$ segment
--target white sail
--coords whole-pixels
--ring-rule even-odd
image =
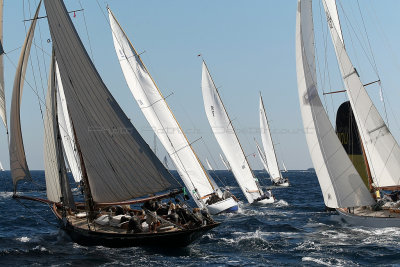
[[[256,141],[256,145],[259,157],[263,165],[265,170],[269,173],[268,164],[267,165],[267,160],[264,153],[258,143]]]
[[[322,0],[324,7],[326,11],[326,14],[328,18],[328,22],[329,24],[334,26],[338,33],[339,37],[343,43],[344,43],[339,17],[336,2],[336,0]]]
[[[206,157],[206,162],[209,170],[213,171],[214,170],[211,165],[207,158]]]
[[[214,134],[220,146],[231,166],[235,178],[249,203],[251,203],[263,194],[257,183],[257,180],[254,176],[247,159],[240,144],[237,136],[220,97],[217,89],[209,73],[204,61],[203,60],[202,69],[202,90],[205,109],[208,119]]]
[[[356,70],[353,65],[341,40],[335,27],[330,27],[331,36],[333,41],[337,58],[346,90],[358,127],[373,179],[376,187],[400,186],[400,148],[365,89]],[[329,11],[325,10],[326,11],[329,20]]]
[[[282,161],[282,165],[284,169],[285,173],[286,172],[288,171],[285,165],[284,161]]]
[[[3,55],[4,55],[3,40],[3,0],[0,0],[0,116],[2,120],[7,131],[8,131],[7,122],[6,109],[4,81],[4,65],[3,60],[4,62]]]
[[[220,157],[224,165],[228,171],[231,171],[231,167],[229,163],[222,155],[223,154],[219,154]]]
[[[314,39],[314,31],[312,15],[312,0],[298,0],[298,4],[296,24],[296,62],[298,89],[301,112],[308,146],[311,157],[318,179],[326,206],[333,208],[362,206],[375,203],[357,171],[351,162],[337,136],[330,122],[317,91]]]
[[[14,81],[11,105],[10,124],[10,144],[9,148],[10,162],[10,169],[15,189],[18,181],[24,179],[31,179],[31,177],[26,159],[26,158],[21,129],[20,111],[25,75],[34,34],[34,32],[41,3],[40,1],[34,17],[25,39],[24,45],[22,47],[20,56]]]
[[[57,62],[55,64],[56,70],[55,70],[57,82],[57,111],[59,127],[63,146],[68,164],[69,167],[75,181],[79,182],[82,178],[81,164],[77,150],[73,131],[68,110],[64,92]]]
[[[0,171],[4,171],[4,169],[2,163],[0,161]]]
[[[260,113],[260,124],[261,138],[263,146],[265,153],[266,162],[268,166],[268,171],[270,175],[273,182],[278,182],[282,177],[281,173],[280,173],[274,146],[271,135],[267,118],[261,94],[260,95],[259,111]]]
[[[179,174],[198,206],[203,207],[204,205],[202,199],[214,192],[209,176],[192,148],[185,135],[161,93],[132,45],[110,10],[109,11],[109,18],[116,52],[127,83],[133,95],[147,120],[165,148],[173,162]]]

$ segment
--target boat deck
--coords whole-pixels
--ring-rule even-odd
[[[400,218],[400,210],[398,209],[391,209],[393,208],[375,211],[373,210],[369,207],[356,207],[355,209],[351,208],[349,213],[352,214],[359,216],[373,217],[386,218]],[[342,211],[346,211],[343,208]]]

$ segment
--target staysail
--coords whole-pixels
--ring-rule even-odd
[[[260,124],[261,138],[263,146],[265,153],[266,162],[268,166],[268,171],[270,175],[273,182],[278,182],[282,177],[281,173],[280,173],[276,156],[275,150],[270,131],[268,121],[265,110],[261,94],[260,95],[259,111],[260,113]]]
[[[173,177],[165,168],[131,123],[105,85],[89,57],[75,29],[63,2],[59,0],[44,0],[45,6],[55,54],[59,68],[69,113],[80,149],[87,175],[92,196],[95,202],[116,202],[159,192],[168,189],[172,185],[177,186]]]
[[[311,157],[323,195],[325,205],[332,208],[351,207],[366,205],[370,205],[375,203],[363,181],[344,150],[330,122],[317,91],[316,67],[315,63],[314,32],[312,13],[312,0],[298,0],[298,5],[296,23],[296,61],[297,77],[300,105],[307,142]]]
[[[193,195],[197,205],[203,207],[204,205],[201,198],[214,192],[214,188],[206,171],[198,158],[160,91],[157,87],[138,54],[109,8],[108,8],[111,28],[116,52],[127,83],[133,95],[147,120],[155,132],[171,158],[179,174],[186,186]]]
[[[4,79],[4,61],[3,57],[4,53],[3,42],[3,4],[4,6],[3,0],[0,0],[0,116],[3,122],[5,127],[8,131],[7,121],[6,110],[5,96]]]
[[[237,136],[220,97],[217,89],[211,77],[204,61],[203,60],[202,69],[202,90],[204,103],[206,114],[214,134],[220,146],[231,166],[235,178],[249,203],[252,203],[263,194],[257,183],[257,181],[250,167],[247,159],[240,144]]]
[[[68,181],[62,147],[57,119],[57,103],[56,90],[57,82],[55,70],[55,60],[53,56],[52,58],[49,77],[44,120],[44,160],[45,174],[47,198],[51,201],[58,203],[59,202],[63,202],[63,204],[69,207],[74,207],[74,202]]]
[[[21,102],[26,70],[29,58],[30,50],[34,35],[34,32],[41,3],[40,1],[27,34],[25,41],[22,47],[14,81],[13,91],[11,104],[10,125],[10,145],[9,149],[10,159],[10,168],[14,186],[14,192],[16,189],[17,182],[23,179],[31,179],[31,177],[27,163],[26,158],[21,129],[20,112]]]
[[[64,91],[60,74],[57,62],[55,62],[55,70],[57,82],[57,113],[60,132],[61,137],[64,150],[66,158],[74,179],[78,183],[82,178],[81,164],[79,156],[77,150],[71,122],[66,101]]]
[[[376,187],[398,187],[400,184],[400,148],[365,89],[364,85],[361,81],[357,71],[354,67],[348,55],[343,42],[338,33],[337,29],[330,24],[330,31],[340,69],[348,97],[355,116],[370,168],[372,177]],[[332,16],[326,8],[328,22]]]

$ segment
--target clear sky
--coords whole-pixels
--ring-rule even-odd
[[[74,10],[84,7],[84,12],[77,12],[73,20],[81,37],[105,83],[135,126],[153,148],[153,133],[137,105],[126,84],[115,53],[105,7],[109,5],[138,52],[143,52],[142,57],[154,79],[165,96],[173,94],[166,99],[190,141],[201,139],[192,145],[203,161],[207,157],[215,168],[223,168],[218,155],[221,151],[212,133],[205,114],[200,86],[201,76],[201,61],[197,56],[200,52],[206,61],[247,155],[256,152],[254,137],[260,142],[258,109],[258,94],[262,93],[279,159],[284,161],[288,169],[305,169],[312,166],[303,130],[298,98],[295,59],[295,27],[297,0],[251,0],[247,1],[215,0],[192,1],[182,0],[137,1],[129,0],[66,0],[67,9]],[[400,68],[399,51],[400,1],[394,0],[375,1],[364,0],[359,2],[374,54],[381,76],[387,101],[390,127],[398,141],[400,136],[400,125],[394,122],[400,113],[400,90],[399,78]],[[46,90],[48,62],[51,46],[47,41],[50,37],[45,19],[40,19],[36,33],[35,44],[31,54],[32,64],[28,69],[22,104],[21,118],[25,148],[30,169],[43,169],[43,127],[36,90],[42,101]],[[7,54],[5,58],[6,100],[10,108],[12,86],[21,46],[25,37],[24,19],[31,18],[39,0],[4,0],[4,49]],[[7,169],[9,165],[7,144],[5,132],[0,129],[0,160]],[[342,5],[347,10],[343,17],[359,17],[356,0],[345,0]],[[250,163],[255,170],[262,166],[257,157],[249,156]],[[315,23],[322,22],[319,4],[315,3]],[[376,79],[366,69],[362,80],[366,83]],[[158,141],[158,154],[161,159],[166,154]],[[343,26],[350,53],[353,39],[346,37],[345,22]],[[340,90],[344,87],[340,81],[333,85],[333,90]],[[332,101],[330,97],[327,102],[338,102],[342,95]],[[45,10],[43,5],[39,15],[45,16]],[[354,58],[365,64],[355,53]],[[333,105],[327,111],[335,109],[338,105]],[[363,31],[362,24],[357,26]],[[377,89],[371,94],[376,96]]]

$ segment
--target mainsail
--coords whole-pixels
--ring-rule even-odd
[[[268,121],[265,110],[261,94],[260,95],[260,101],[259,105],[260,117],[260,122],[261,138],[263,146],[265,153],[266,162],[268,166],[268,171],[273,182],[278,182],[282,177],[281,173],[280,173],[276,156],[275,150],[270,131]]]
[[[26,70],[28,62],[31,47],[34,35],[34,32],[41,3],[40,1],[27,34],[25,41],[22,47],[20,56],[15,76],[13,90],[11,105],[10,124],[10,145],[9,149],[10,159],[10,168],[14,186],[14,192],[16,189],[17,182],[23,179],[31,179],[31,177],[27,163],[26,158],[21,129],[20,112],[21,102]]]
[[[165,168],[131,123],[105,85],[89,57],[75,29],[63,2],[59,0],[44,0],[45,6],[55,54],[59,69],[69,113],[76,138],[79,144],[82,163],[85,167],[91,193],[95,202],[116,202],[159,192],[168,189],[171,185],[176,185],[174,178]]]
[[[329,25],[331,35],[340,69],[348,97],[354,113],[360,133],[361,138],[370,168],[372,177],[376,187],[398,187],[400,184],[400,148],[365,89],[363,84],[345,49],[344,43],[334,23],[331,23],[333,17],[325,3],[324,5]]]
[[[205,206],[200,199],[214,192],[214,188],[208,175],[189,142],[165,100],[162,94],[156,85],[135,49],[112,13],[108,8],[111,28],[116,52],[127,83],[133,95],[147,120],[170,156],[180,176],[193,196],[196,203],[201,207]]]
[[[250,166],[241,146],[232,124],[230,120],[217,90],[204,61],[203,60],[202,69],[202,90],[204,103],[206,114],[214,134],[225,156],[231,165],[234,176],[249,203],[252,203],[263,194],[257,183],[257,179],[255,178]]]
[[[298,88],[301,112],[308,146],[313,163],[323,195],[325,205],[332,208],[351,207],[366,205],[370,205],[375,203],[363,181],[344,150],[330,122],[317,91],[316,68],[315,62],[314,31],[312,13],[312,0],[298,0],[298,4],[296,24],[296,63]]]
[[[8,131],[7,121],[6,112],[5,94],[4,81],[4,65],[3,60],[4,62],[3,55],[4,55],[3,40],[3,0],[0,0],[0,116],[2,120],[7,131]]]

